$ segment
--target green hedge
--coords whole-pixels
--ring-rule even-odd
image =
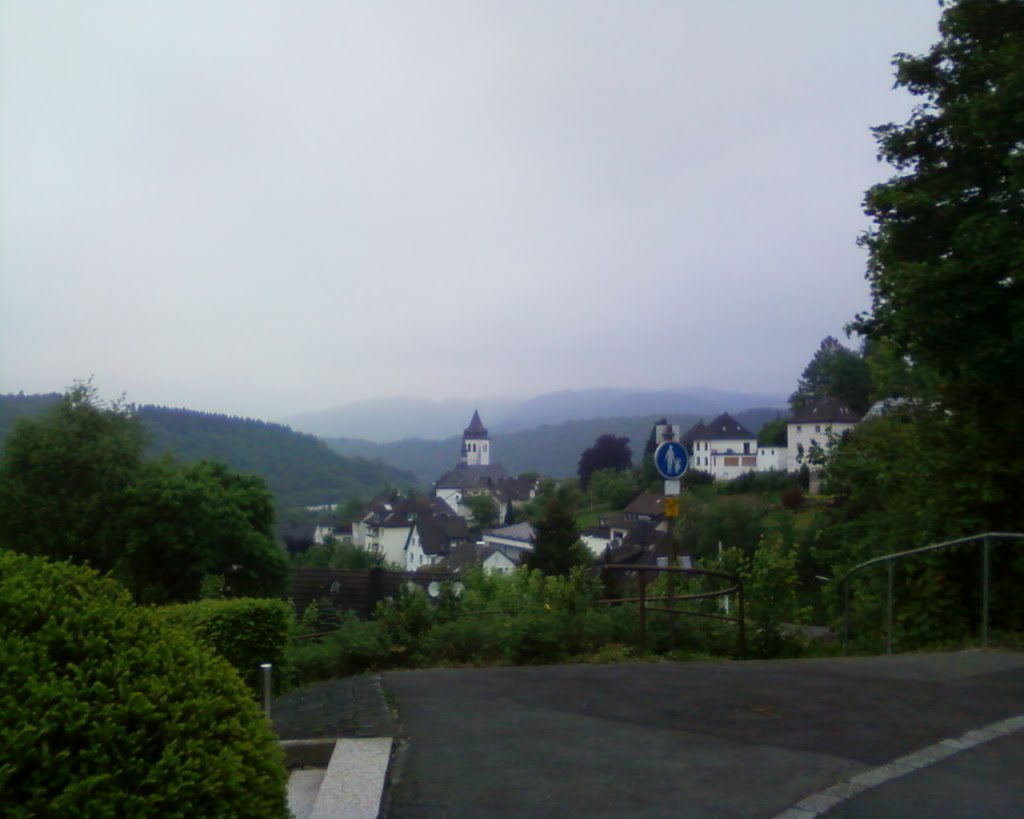
[[[89,569],[0,551],[0,652],[5,666],[0,678],[0,801],[7,817],[103,817],[126,816],[193,817],[287,817],[284,759],[271,730],[252,697],[226,662],[179,630],[166,627],[152,611],[134,605],[125,589]]]
[[[220,600],[214,599],[163,607],[156,610],[165,622],[184,627],[223,657],[235,668],[242,680],[255,691],[259,685],[259,665],[269,662],[273,664],[275,685],[279,687],[286,674],[285,659],[294,626],[294,614],[291,606],[283,600],[240,598]]]

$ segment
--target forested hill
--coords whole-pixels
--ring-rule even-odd
[[[314,436],[295,432],[287,427],[257,420],[154,406],[144,406],[135,408],[149,434],[151,454],[169,453],[184,461],[207,459],[223,461],[237,471],[263,476],[280,506],[300,506],[342,502],[357,497],[369,498],[387,486],[402,488],[416,481],[412,473],[359,457],[346,457],[332,450]],[[17,418],[40,415],[62,397],[55,393],[43,395],[0,395],[0,446]]]
[[[506,433],[491,432],[493,461],[501,464],[513,475],[533,470],[557,478],[575,476],[581,453],[601,435],[610,434],[629,437],[634,463],[638,463],[656,416],[631,416],[577,420]],[[459,457],[461,437],[453,437],[443,440],[409,439],[383,444],[348,438],[326,438],[327,444],[342,454],[376,459],[412,471],[422,483],[431,482],[455,465]],[[756,435],[763,424],[786,412],[782,409],[750,409],[731,414]],[[669,419],[686,430],[702,417],[695,414],[676,414]],[[710,421],[717,413],[702,416],[704,421]]]
[[[257,420],[147,405],[137,408],[138,415],[151,435],[150,446],[154,453],[168,452],[185,461],[211,459],[223,461],[238,471],[255,473],[264,477],[281,506],[299,506],[336,503],[358,497],[371,497],[386,486],[403,487],[416,482],[412,473],[359,457],[347,457],[333,451],[315,436],[296,432],[285,426]]]

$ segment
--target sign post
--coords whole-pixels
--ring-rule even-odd
[[[670,561],[674,568],[678,562],[678,552],[676,540],[673,531],[673,525],[679,514],[679,496],[681,488],[681,478],[688,467],[688,455],[686,449],[676,438],[674,433],[676,428],[666,425],[662,443],[657,446],[654,453],[654,465],[664,479],[664,513],[668,521],[668,531],[671,554]],[[675,574],[670,571],[668,581],[668,610],[674,609]],[[676,619],[672,619],[671,644],[674,649]]]

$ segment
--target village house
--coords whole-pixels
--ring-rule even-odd
[[[725,412],[706,425],[702,420],[693,425],[680,439],[690,455],[690,468],[708,472],[717,480],[732,480],[750,472],[799,471],[812,451],[820,451],[827,455],[836,440],[859,423],[860,418],[841,402],[832,398],[810,403],[787,420],[787,445],[759,445],[756,436]]]
[[[826,456],[839,438],[845,433],[854,429],[861,420],[859,416],[843,403],[835,399],[826,399],[809,403],[802,409],[796,412],[787,420],[787,471],[793,472],[799,470],[813,452],[821,451]]]
[[[683,441],[692,441],[692,456],[690,467],[710,473],[717,480],[731,480],[757,468],[758,448],[756,436],[727,413],[723,413],[706,425],[700,422],[683,436]]]

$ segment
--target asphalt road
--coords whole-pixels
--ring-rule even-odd
[[[677,663],[408,671],[383,674],[384,688],[397,706],[399,750],[392,763],[383,815],[395,819],[438,817],[760,817],[866,817],[1024,816],[1024,732],[1003,722],[1005,735],[968,746],[958,736],[1024,714],[1024,653],[971,650],[961,653],[821,660]],[[813,796],[857,777],[884,780],[830,807]],[[946,757],[902,775],[893,775],[891,763],[910,753],[936,748]]]

